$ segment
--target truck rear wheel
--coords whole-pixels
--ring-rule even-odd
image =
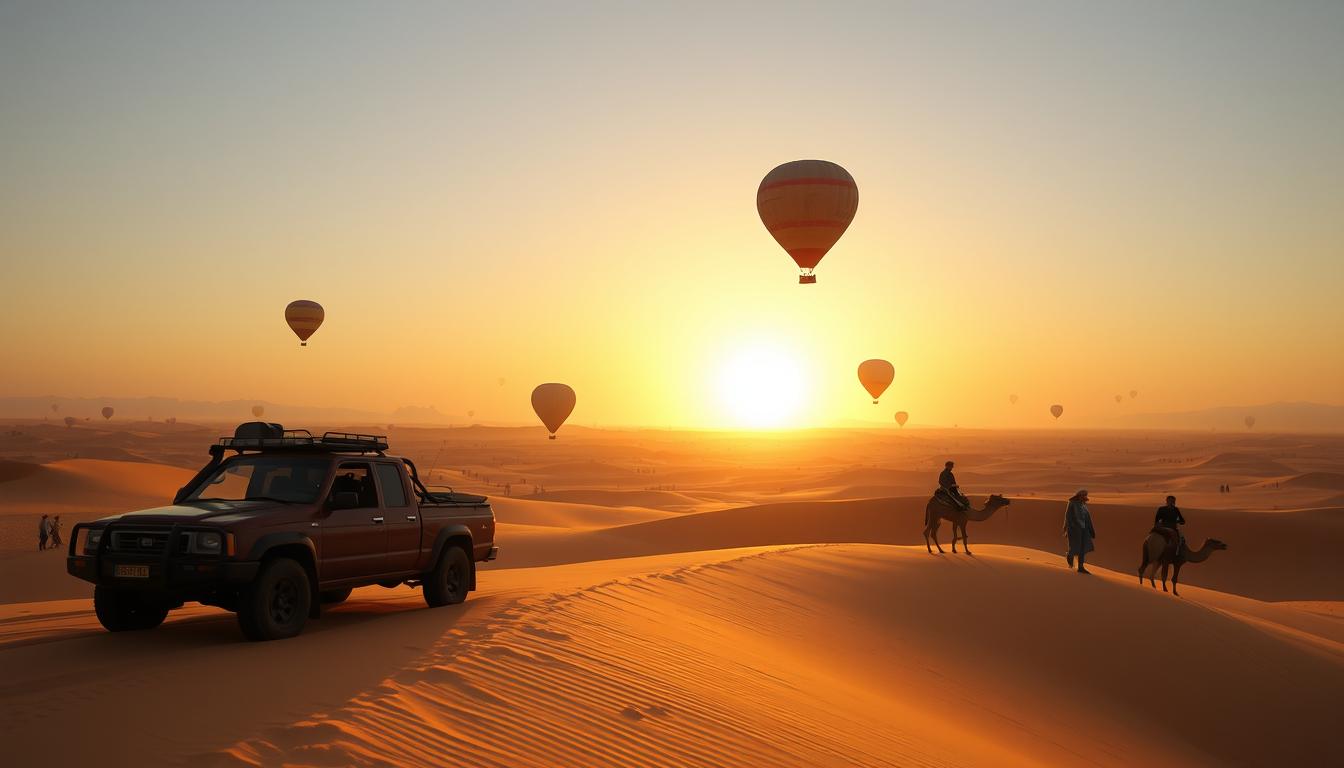
[[[109,631],[114,632],[144,630],[155,628],[163,622],[169,610],[165,604],[156,602],[134,592],[119,590],[102,586],[96,586],[94,592],[94,606],[96,615],[102,625]]]
[[[310,610],[312,595],[307,571],[296,561],[283,557],[265,562],[254,583],[240,596],[238,618],[241,630],[249,640],[258,641],[288,638],[298,635],[304,627]]]
[[[471,563],[466,553],[461,547],[454,544],[446,544],[434,569],[426,575],[423,581],[423,590],[426,603],[431,607],[462,603],[467,597],[471,575]]]

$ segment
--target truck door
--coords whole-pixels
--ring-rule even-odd
[[[403,466],[399,463],[374,463],[374,470],[380,488],[386,527],[388,534],[388,572],[403,572],[417,570],[421,547],[421,523],[419,519],[419,509],[412,495],[408,493]]]
[[[320,522],[322,545],[321,577],[323,581],[359,578],[386,573],[387,532],[384,512],[381,508],[372,469],[368,462],[343,462],[338,466],[327,503],[327,514]],[[330,506],[337,493],[357,494],[358,504],[355,508],[335,509]]]

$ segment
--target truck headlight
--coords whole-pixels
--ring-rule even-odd
[[[84,554],[89,555],[96,553],[103,533],[103,530],[89,530],[86,537],[84,548]]]
[[[191,544],[191,549],[194,553],[216,555],[222,551],[223,543],[223,535],[219,532],[208,531],[210,532],[196,532],[193,536]]]

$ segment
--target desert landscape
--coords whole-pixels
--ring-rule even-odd
[[[72,763],[252,765],[941,765],[1330,764],[1341,754],[1332,726],[1344,680],[1344,506],[1344,439],[1337,436],[1084,431],[830,430],[773,434],[573,429],[552,443],[539,428],[399,428],[388,439],[440,483],[490,496],[499,522],[500,560],[481,566],[480,589],[463,605],[429,611],[412,588],[365,587],[293,640],[247,645],[229,612],[189,605],[152,633],[107,634],[92,615],[89,584],[65,575],[63,553],[35,551],[35,522],[43,511],[73,522],[170,499],[226,425],[55,426],[22,421],[7,428],[0,486],[3,743],[20,764],[40,764],[53,749]],[[1192,543],[1217,536],[1229,549],[1184,570],[1180,598],[1136,583],[1140,545],[1165,494],[1179,496]],[[923,508],[944,457],[956,458],[961,483],[978,506],[990,492],[1007,495],[1011,506],[968,529],[973,554],[928,554],[921,538]],[[1064,567],[1063,502],[1079,487],[1091,489],[1098,538],[1090,579]]]

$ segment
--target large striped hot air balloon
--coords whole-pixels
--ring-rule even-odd
[[[814,269],[847,229],[857,211],[858,197],[857,185],[851,175],[839,165],[824,160],[797,160],[780,165],[765,176],[758,189],[757,202],[758,212],[766,228],[784,250],[789,253],[800,269],[799,284],[816,283]]]
[[[564,384],[556,383],[545,383],[536,387],[531,394],[531,404],[550,434],[548,439],[557,439],[555,434],[572,412],[576,403],[576,396],[572,388]]]
[[[878,404],[880,395],[887,389],[894,379],[894,368],[890,362],[880,359],[871,359],[863,362],[858,366],[858,378],[865,389],[873,399],[873,404]]]
[[[316,332],[323,322],[325,316],[323,307],[316,302],[308,300],[297,300],[288,304],[285,310],[285,320],[301,341],[301,346],[306,346],[309,338]]]

